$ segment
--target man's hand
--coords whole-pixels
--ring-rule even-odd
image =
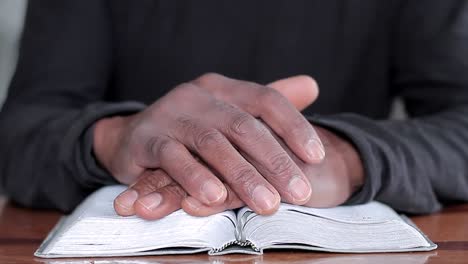
[[[163,205],[161,201],[166,200],[165,193],[169,196],[185,195],[181,188],[191,195],[183,200],[188,205],[191,200],[199,202],[203,206],[214,207],[225,206],[227,202],[240,200],[260,214],[270,214],[276,211],[281,197],[284,201],[294,204],[303,204],[309,201],[311,194],[311,183],[269,130],[270,127],[301,160],[310,163],[320,163],[324,157],[324,149],[314,129],[300,113],[287,99],[274,89],[253,83],[230,79],[216,74],[208,74],[188,83],[180,85],[140,113],[125,117],[114,117],[100,120],[96,124],[94,135],[94,152],[100,163],[121,183],[130,184],[136,182],[138,177],[143,177],[149,173],[156,176],[149,177],[155,187],[166,186],[163,192],[151,192],[151,197],[143,197],[137,201],[147,210],[152,211]],[[126,215],[135,213],[133,203],[138,196],[136,192],[129,191],[116,200],[118,213]],[[261,119],[266,125],[257,119]]]
[[[363,185],[364,177],[362,165],[357,152],[350,143],[329,131],[319,127],[315,127],[326,147],[327,155],[326,159],[319,165],[307,164],[296,157],[281,140],[282,146],[305,173],[310,182],[314,183],[314,188],[311,199],[307,202],[305,206],[322,207],[327,207],[339,205],[348,199],[356,189]],[[182,207],[187,212],[192,215],[201,216],[209,215],[229,209],[241,207],[245,204],[233,192],[222,204],[214,206],[207,206],[190,196],[162,170],[146,171],[133,186],[116,199],[115,208],[119,214],[126,215],[126,209],[121,207],[118,201],[129,200],[133,207],[132,212],[145,219],[158,219]],[[283,94],[298,110],[302,110],[315,100],[319,94],[316,84],[309,77],[299,76],[278,81],[269,85]],[[148,210],[143,204],[150,203],[156,201],[160,204],[156,210]]]
[[[298,158],[282,144],[296,163],[305,173],[307,177],[314,187],[311,198],[305,205],[312,207],[330,207],[339,205],[346,201],[364,182],[364,175],[361,161],[357,152],[351,144],[328,130],[316,126],[316,128],[327,150],[327,156],[321,164],[314,165],[305,163]],[[124,196],[131,193],[135,196],[132,201],[134,214],[146,219],[159,219],[182,207],[188,213],[197,216],[205,216],[240,207],[245,204],[233,193],[226,199],[224,203],[216,206],[207,206],[190,196],[162,170],[148,171],[128,190],[116,199],[115,208],[118,213],[122,215],[126,212],[117,201],[129,198]],[[160,204],[156,210],[148,210],[144,204],[156,201]],[[255,161],[250,161],[255,165]]]

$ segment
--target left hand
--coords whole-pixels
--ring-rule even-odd
[[[305,206],[316,207],[330,207],[339,205],[346,201],[364,182],[364,176],[361,159],[352,144],[325,128],[314,126],[320,137],[325,148],[326,156],[323,162],[317,165],[305,163],[290,151],[286,144],[280,140],[284,148],[303,172],[312,184],[313,188],[311,197]],[[214,214],[226,210],[241,207],[245,205],[233,191],[229,191],[229,195],[223,204],[214,206],[207,206],[190,196],[160,168],[152,171],[148,170],[143,173],[133,185],[114,200],[114,207],[117,213],[124,216],[135,214],[145,219],[159,219],[180,208],[192,215],[203,216]],[[268,85],[278,90],[295,105],[298,110],[302,110],[317,98],[318,91],[302,96],[302,87],[309,79],[299,76],[278,81]],[[148,209],[144,204],[155,203],[154,197],[160,198],[159,205],[153,210]],[[130,209],[120,204],[134,204]],[[256,167],[255,161],[249,160]],[[152,195],[156,193],[160,195]]]

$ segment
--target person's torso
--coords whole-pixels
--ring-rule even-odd
[[[114,69],[112,87],[108,94],[108,100],[136,100],[150,103],[163,95],[178,84],[193,79],[206,72],[216,72],[234,78],[258,82],[263,84],[293,75],[308,74],[316,79],[320,87],[320,98],[304,112],[325,114],[341,112],[354,112],[377,118],[386,118],[395,91],[391,91],[391,53],[392,26],[397,5],[394,1],[347,1],[337,0],[321,1],[305,0],[289,1],[283,0],[271,1],[151,1],[136,1],[114,0],[111,5],[113,31]]]

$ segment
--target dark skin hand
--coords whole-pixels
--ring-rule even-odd
[[[361,162],[358,154],[352,145],[344,139],[325,129],[316,126],[319,135],[326,148],[327,156],[323,162],[315,165],[304,162],[289,150],[285,143],[273,133],[288,154],[300,168],[314,187],[310,198],[304,205],[314,207],[329,207],[339,205],[345,201],[363,184],[364,176]],[[131,215],[135,214],[146,219],[157,219],[165,216],[178,209],[182,208],[191,215],[204,216],[243,206],[244,202],[232,190],[228,191],[228,196],[221,205],[208,206],[187,194],[182,187],[178,184],[164,171],[160,169],[144,171],[132,186],[115,200],[114,207],[120,215]],[[268,85],[277,90],[287,98],[298,110],[302,110],[314,101],[318,95],[318,89],[316,83],[308,77],[300,76],[278,81]],[[241,154],[255,166],[260,166],[245,153]],[[147,204],[157,205],[149,208]]]
[[[307,203],[312,195],[311,183],[302,170],[282,145],[282,140],[301,161],[310,164],[319,164],[325,156],[324,148],[315,130],[287,98],[273,88],[253,83],[231,79],[217,74],[206,74],[193,81],[180,85],[140,113],[128,116],[102,119],[96,123],[94,134],[94,151],[98,160],[119,182],[134,185],[114,202],[116,210],[121,215],[138,214],[145,218],[159,218],[179,208],[190,210],[196,202],[209,208],[224,208],[229,203],[229,208],[238,207],[245,203],[258,214],[271,214],[277,210],[280,200],[299,205]],[[148,211],[159,211],[153,215],[138,213],[138,205]],[[302,77],[314,83],[310,77]]]
[[[304,206],[315,207],[333,207],[343,203],[362,185],[364,180],[361,162],[354,148],[346,141],[323,128],[315,127],[324,144],[327,152],[327,156],[322,164],[316,165],[306,164],[289,151],[288,152],[307,176],[310,182],[315,183],[311,198]],[[227,210],[241,207],[246,204],[232,191],[223,204],[214,206],[207,206],[190,196],[162,170],[148,170],[129,188],[138,197],[134,203],[132,209],[122,208],[119,202],[122,197],[117,197],[114,203],[115,210],[121,215],[126,216],[135,214],[145,219],[152,220],[161,218],[181,208],[191,215],[198,216],[207,216]],[[154,203],[155,201],[159,204],[153,208],[148,208],[144,203]]]

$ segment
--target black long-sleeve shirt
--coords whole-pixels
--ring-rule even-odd
[[[339,133],[354,144],[362,157],[366,178],[363,188],[350,199],[349,203],[360,203],[374,199],[382,201],[399,210],[412,213],[426,213],[438,210],[445,202],[468,201],[468,2],[452,0],[402,1],[344,0],[204,1],[58,0],[32,0],[29,5],[17,69],[5,104],[0,115],[0,183],[14,201],[27,206],[70,210],[95,188],[114,182],[111,176],[98,166],[92,152],[93,123],[103,117],[137,112],[163,95],[177,84],[192,79],[205,72],[217,72],[231,77],[265,83],[291,75],[308,74],[317,79],[321,89],[319,100],[303,112],[311,121]],[[387,120],[391,101],[397,95],[404,99],[410,118],[404,121]]]

